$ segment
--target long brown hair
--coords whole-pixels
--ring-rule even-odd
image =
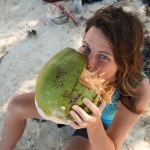
[[[115,60],[118,66],[117,79],[117,85],[118,85],[121,96],[120,98],[123,104],[130,110],[135,113],[139,114],[142,112],[136,109],[134,101],[134,96],[140,82],[143,78],[142,73],[143,62],[142,61],[141,49],[143,41],[143,26],[137,16],[131,13],[124,11],[122,7],[117,7],[112,5],[108,7],[107,8],[101,9],[96,12],[93,17],[92,17],[87,21],[87,25],[85,31],[86,32],[92,27],[97,27],[95,28],[101,29],[110,42]],[[124,101],[123,97],[127,97],[128,101]]]

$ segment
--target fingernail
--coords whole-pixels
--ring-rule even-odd
[[[84,97],[83,102],[87,103],[85,102],[88,102],[88,100],[89,99],[85,98]]]
[[[78,107],[74,105],[74,106],[71,107],[74,109],[76,109]]]
[[[72,111],[70,111],[70,114],[73,115],[75,113]]]

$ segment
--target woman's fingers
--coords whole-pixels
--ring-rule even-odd
[[[73,118],[74,118],[75,122],[76,122],[80,125],[84,124],[84,122],[78,114],[73,110],[71,110],[70,113]]]
[[[71,108],[74,110],[80,115],[80,119],[81,117],[83,121],[88,122],[88,120],[92,119],[92,117],[88,114],[80,107],[76,105],[75,105]]]
[[[84,121],[76,111],[72,110],[70,112],[71,115],[74,119],[74,121],[71,121],[71,120],[68,122],[70,126],[76,129],[85,128],[87,127],[87,122]]]
[[[84,98],[83,101],[86,106],[91,110],[93,114],[97,116],[101,116],[101,114],[106,105],[106,102],[103,100],[100,101],[100,106],[98,107],[89,100],[90,99]]]
[[[71,116],[73,117],[75,121],[71,121],[71,120],[68,122],[72,128],[73,127],[75,129],[85,128],[93,123],[96,122],[97,119],[100,119],[101,114],[106,105],[106,102],[103,100],[100,101],[100,106],[98,107],[89,100],[86,98],[84,98],[83,101],[86,106],[91,110],[92,114],[92,115],[87,114],[82,108],[76,105],[73,106],[71,111],[70,112]]]
[[[101,111],[102,112],[106,106],[106,101],[105,100],[101,100],[100,102],[100,106],[98,107]]]
[[[87,126],[88,125],[83,125],[81,126],[77,123],[70,120],[68,120],[68,123],[72,128],[77,129],[86,128]]]

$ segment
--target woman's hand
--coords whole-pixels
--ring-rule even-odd
[[[70,112],[71,116],[73,117],[75,121],[68,120],[69,125],[75,129],[87,128],[88,127],[92,125],[98,121],[99,120],[103,110],[105,108],[106,104],[107,103],[103,100],[100,101],[100,106],[98,107],[89,100],[90,99],[84,98],[83,101],[86,106],[91,110],[92,114],[90,115],[85,112],[82,108],[76,105],[72,106],[72,110]]]

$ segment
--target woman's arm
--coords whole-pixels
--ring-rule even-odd
[[[106,105],[106,103],[105,101],[101,101],[101,103],[100,107],[98,107],[89,100],[88,99],[84,99],[83,101],[86,106],[92,111],[92,115],[88,115],[81,107],[75,105],[71,108],[73,108],[70,113],[74,119],[76,121],[74,122],[70,120],[69,121],[70,126],[74,128],[75,129],[87,128],[87,132],[88,132],[89,139],[92,149],[92,150],[96,150],[96,149],[100,150],[100,146],[103,150],[106,149],[111,150],[115,150],[114,145],[112,141],[106,133],[106,132],[103,126],[102,122],[100,118],[102,112]],[[79,114],[81,115],[78,115]]]
[[[117,106],[119,109],[119,110],[116,114],[114,119],[110,127],[107,131],[107,135],[113,140],[116,146],[116,149],[119,149],[124,140],[126,136],[129,132],[130,130],[140,118],[143,115],[138,115],[133,113],[129,110],[120,102],[118,102]],[[140,112],[140,110],[144,110],[146,111],[148,106],[150,102],[150,86],[149,81],[146,77],[141,83],[138,90],[137,91],[135,97],[135,103],[136,107]]]
[[[81,128],[87,128],[89,138],[92,149],[93,150],[101,150],[99,149],[106,150],[119,150],[125,138],[131,129],[140,118],[142,116],[133,113],[129,110],[120,102],[117,103],[118,110],[112,123],[108,130],[106,132],[103,126],[102,122],[99,118],[105,106],[105,105],[104,101],[101,105],[100,108],[96,107],[91,101],[88,100],[83,102],[90,108],[93,113],[91,116],[85,113],[81,108],[77,106],[75,108],[73,105],[73,109],[78,113],[73,112],[72,115],[78,124],[71,122],[70,123],[71,126],[76,129]],[[141,84],[136,95],[136,104],[137,108],[142,109],[146,109],[147,106],[150,101],[150,97],[149,90],[150,92],[150,87],[149,83],[147,79],[144,79]],[[81,115],[77,115],[77,114],[77,113]]]

